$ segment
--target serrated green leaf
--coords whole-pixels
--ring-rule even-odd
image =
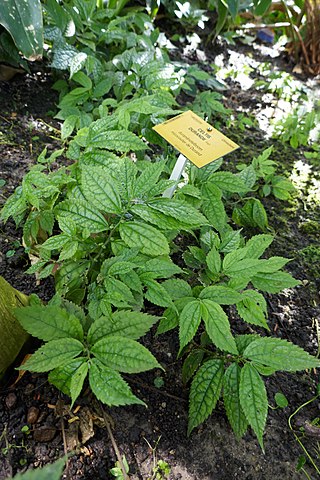
[[[259,269],[261,260],[257,259],[252,259],[247,258],[235,262],[231,265],[223,269],[225,274],[231,277],[237,277],[237,276],[250,278],[258,273]]]
[[[246,258],[259,258],[264,252],[272,242],[274,238],[272,235],[266,234],[259,234],[261,235],[256,235],[249,239],[249,240],[246,244],[247,251],[246,254]]]
[[[192,382],[189,399],[189,411],[188,434],[189,436],[192,430],[209,417],[215,407],[220,395],[222,386],[224,369],[222,360],[211,359],[204,363],[195,376]]]
[[[53,340],[47,343],[38,349],[23,365],[18,368],[20,370],[29,370],[33,372],[46,372],[63,365],[67,363],[83,351],[83,347],[82,343],[75,339],[71,338],[61,338],[58,340]]]
[[[232,305],[237,303],[243,300],[242,294],[239,293],[235,290],[231,288],[218,285],[213,285],[203,289],[198,298],[205,299],[209,299],[221,305]]]
[[[153,278],[167,278],[182,272],[181,268],[174,264],[170,257],[161,256],[163,257],[157,257],[147,261],[144,264],[139,270],[143,272],[149,272],[153,274]]]
[[[252,199],[252,216],[253,220],[260,229],[264,230],[268,225],[268,221],[267,214],[263,205],[258,199]]]
[[[251,364],[247,363],[241,370],[239,392],[240,402],[242,409],[249,424],[255,432],[262,450],[264,451],[263,438],[267,415],[268,407],[268,402],[267,395],[264,383],[259,374]]]
[[[205,352],[203,350],[199,349],[195,349],[190,352],[190,353],[186,358],[183,364],[182,371],[182,380],[184,384],[188,383],[189,381],[192,377],[201,364],[204,357]]]
[[[239,439],[243,436],[247,429],[248,423],[246,418],[243,412],[240,402],[239,392],[240,378],[241,369],[236,363],[232,363],[225,372],[223,380],[223,392],[224,404],[228,419],[233,430],[237,438]]]
[[[221,266],[221,258],[219,253],[215,247],[213,247],[209,252],[206,257],[206,262],[209,269],[212,273],[216,274],[220,272]]]
[[[72,258],[78,251],[79,245],[80,244],[76,241],[74,241],[70,239],[63,247],[61,250],[58,260],[58,262],[62,262],[60,261],[68,259]]]
[[[172,217],[187,225],[191,228],[195,228],[208,223],[206,218],[197,210],[191,206],[181,201],[167,198],[159,198],[149,202],[148,204],[151,208],[161,212],[168,216]]]
[[[265,260],[261,260],[260,266],[259,269],[259,273],[273,273],[279,270],[291,260],[283,257],[281,257],[275,256]]]
[[[190,342],[196,333],[201,321],[201,303],[197,300],[192,300],[186,304],[181,313],[179,319],[179,332],[180,346],[180,350]]]
[[[88,373],[88,363],[89,362],[85,361],[76,369],[71,378],[70,385],[70,392],[72,401],[70,409],[71,408],[72,408],[74,404],[74,403],[80,394],[83,386],[84,381]]]
[[[60,235],[56,235],[49,238],[40,246],[43,248],[45,248],[49,250],[60,250],[70,239],[69,235],[61,234]]]
[[[175,309],[173,308],[167,308],[164,312],[163,316],[159,323],[157,330],[156,335],[159,335],[167,332],[175,328],[179,325],[179,317]]]
[[[190,227],[181,222],[177,219],[166,215],[161,212],[151,208],[149,205],[143,204],[136,204],[131,206],[130,212],[136,215],[142,219],[146,222],[151,223],[159,229],[164,231],[189,229]]]
[[[131,290],[126,284],[119,280],[113,277],[107,277],[104,282],[104,286],[106,291],[106,293],[104,297],[106,301],[119,308],[124,307],[128,307],[136,302],[132,294]]]
[[[146,285],[147,289],[144,295],[146,299],[158,306],[167,307],[173,304],[170,296],[165,288],[159,283],[154,280],[150,279],[143,282]]]
[[[234,339],[231,333],[229,321],[227,316],[221,307],[216,303],[211,300],[207,299],[203,299],[201,302],[201,314],[206,326],[206,330],[212,342],[220,349],[237,355],[238,353],[237,347]]]
[[[244,193],[248,191],[248,188],[242,179],[238,176],[230,172],[216,172],[210,175],[209,182],[213,184],[220,189],[228,192],[237,193]]]
[[[51,305],[44,306],[42,305],[34,305],[21,308],[15,310],[15,315],[19,322],[28,333],[44,341],[56,340],[60,338],[67,338],[71,337],[81,341],[83,338],[83,330],[80,321],[74,315],[70,314],[65,310],[57,306]]]
[[[224,205],[221,199],[222,193],[220,189],[211,183],[207,183],[202,186],[202,196],[203,202],[202,209],[207,218],[211,224],[216,230],[221,231],[223,230],[227,222],[227,216],[225,210]]]
[[[269,330],[263,310],[255,301],[249,298],[245,298],[243,301],[237,304],[237,311],[240,317],[247,323],[260,326]]]
[[[164,162],[155,162],[157,163],[152,163],[141,173],[137,179],[134,189],[134,196],[140,198],[141,198],[148,192],[153,188],[158,181],[161,174],[164,168]]]
[[[239,248],[240,244],[240,239],[241,237],[240,230],[236,230],[238,231],[230,231],[221,235],[221,243],[219,247],[220,252],[229,253]]]
[[[252,300],[259,305],[264,313],[267,314],[267,304],[266,300],[263,295],[255,290],[251,289],[250,289],[242,292],[242,296],[245,298],[248,298]]]
[[[278,293],[286,288],[291,288],[295,287],[301,283],[300,281],[292,277],[289,273],[285,272],[276,272],[272,273],[259,273],[255,275],[250,279],[254,287],[259,290],[265,291],[269,293]]]
[[[120,214],[122,211],[121,201],[117,186],[116,179],[111,176],[109,170],[102,167],[91,167],[82,166],[81,185],[81,189],[88,202],[99,210],[108,213]]]
[[[139,312],[121,310],[123,311],[117,311],[112,314],[111,318],[105,317],[101,317],[94,322],[89,329],[87,338],[89,343],[93,344],[104,337],[110,335],[118,335],[136,340],[145,335],[157,321],[158,317]]]
[[[120,236],[127,246],[132,248],[136,247],[139,248],[142,253],[153,256],[168,255],[169,253],[169,245],[165,236],[155,228],[149,225],[137,222],[127,222],[121,224],[119,228]]]
[[[309,368],[316,368],[320,366],[320,360],[312,356],[301,348],[285,340],[277,338],[262,337],[255,340],[247,346],[243,354],[247,358],[253,362],[262,365],[268,366],[278,370],[287,371],[297,371]]]
[[[119,373],[107,367],[97,359],[92,359],[90,363],[89,376],[89,383],[92,391],[97,398],[99,400],[109,406],[117,406],[135,404],[145,405],[145,403],[139,399],[132,393],[130,388],[126,382],[123,379]]]
[[[191,286],[185,281],[181,279],[167,279],[169,280],[165,280],[162,284],[170,296],[172,300],[176,300],[176,299],[188,296],[191,296],[192,294]]]
[[[103,215],[96,211],[96,208],[87,203],[82,202],[78,200],[66,200],[57,205],[55,209],[55,214],[67,220],[69,218],[78,226],[83,229],[87,229],[91,233],[97,233],[108,230],[109,227],[107,222]]]
[[[162,368],[153,355],[143,346],[134,340],[116,335],[103,338],[97,342],[92,346],[91,351],[96,358],[109,368],[127,373],[137,373],[155,368]]]
[[[245,335],[237,335],[235,338],[236,343],[239,353],[242,355],[248,345],[258,338],[260,338],[261,337],[257,334],[247,334]]]
[[[75,371],[79,368],[81,364],[87,361],[87,358],[83,357],[79,357],[69,362],[65,365],[54,369],[49,373],[48,378],[49,382],[52,384],[62,392],[71,397],[70,389],[70,385],[72,377]]]
[[[140,151],[145,150],[148,148],[146,144],[139,137],[133,133],[126,130],[105,130],[98,132],[93,133],[90,129],[88,140],[88,146],[96,147],[100,148],[104,148],[108,150],[114,150],[119,152],[126,153],[130,151]]]

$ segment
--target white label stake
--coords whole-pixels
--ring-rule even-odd
[[[180,154],[178,158],[171,174],[169,180],[176,180],[176,181],[180,180],[182,174],[186,164],[188,160],[187,159],[184,155]],[[168,198],[172,198],[173,195],[176,189],[176,185],[173,186],[166,189],[162,196]]]

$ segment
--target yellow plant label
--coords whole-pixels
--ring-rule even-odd
[[[153,129],[165,139],[181,153],[193,163],[200,168],[240,147],[197,115],[191,111],[187,111],[161,124],[154,126]]]

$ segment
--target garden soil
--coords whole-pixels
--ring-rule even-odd
[[[294,480],[304,478],[304,473],[296,471],[297,462],[303,452],[288,424],[289,417],[298,407],[314,396],[319,379],[316,372],[310,371],[297,374],[279,374],[266,378],[270,406],[265,435],[265,454],[261,450],[251,430],[239,442],[234,437],[221,404],[206,422],[187,437],[188,388],[181,382],[181,361],[177,360],[178,340],[176,332],[156,337],[152,331],[144,341],[165,369],[127,378],[135,394],[145,401],[149,408],[138,406],[100,410],[87,390],[70,413],[69,400],[47,382],[46,375],[26,373],[19,380],[16,371],[10,370],[0,387],[0,479],[4,479],[28,468],[40,467],[64,455],[64,444],[74,453],[69,458],[68,468],[63,477],[74,480],[107,479],[112,478],[109,472],[116,462],[116,456],[104,420],[109,424],[120,453],[125,456],[130,468],[129,475],[132,480],[167,478],[171,480]],[[313,354],[317,354],[318,344],[315,319],[320,320],[319,295],[319,209],[306,202],[308,184],[300,197],[290,203],[267,198],[263,200],[275,238],[271,253],[292,258],[287,268],[303,284],[278,295],[267,295],[270,328],[273,335],[294,342]],[[17,76],[8,83],[0,82],[0,177],[7,182],[0,192],[1,203],[11,194],[44,146],[50,151],[61,146],[50,111],[56,111],[57,97],[51,88],[54,78],[40,65],[33,65],[31,74]],[[53,294],[53,282],[49,279],[39,282],[24,273],[29,261],[21,244],[21,231],[10,222],[0,226],[0,274],[16,288],[27,294],[36,293],[46,302]],[[279,162],[282,170],[290,174],[295,162],[304,160],[303,149],[293,149],[278,141],[266,140],[263,132],[257,126],[241,131],[223,131],[241,146],[240,150],[225,159],[232,164],[249,161],[274,142],[274,159]],[[292,421],[294,430],[316,462],[320,460],[320,434],[316,427],[308,428],[309,424],[320,416],[320,398],[299,411]],[[229,81],[230,88],[224,93],[226,107],[255,114],[264,102],[261,93],[253,88],[243,91],[236,83]],[[166,461],[171,471],[167,477],[156,477],[153,469],[159,460]],[[273,409],[275,392],[282,392],[290,401],[285,409]],[[235,320],[234,327],[238,333],[249,333],[250,329]],[[191,52],[181,61],[198,62],[197,52]],[[230,55],[230,49],[243,52],[244,46],[224,48],[225,56]],[[307,464],[306,468],[311,479],[317,479],[316,471]],[[30,353],[35,346],[31,342],[23,353]],[[245,47],[252,57],[256,52]],[[290,70],[290,65],[282,63],[284,69]],[[213,62],[213,52],[207,52]]]

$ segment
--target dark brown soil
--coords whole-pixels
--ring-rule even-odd
[[[186,435],[187,423],[188,390],[181,382],[181,362],[176,360],[178,341],[174,333],[157,337],[150,335],[146,338],[147,345],[165,368],[165,373],[157,371],[127,379],[136,394],[147,403],[148,409],[138,406],[108,410],[113,433],[121,454],[125,455],[130,467],[130,477],[134,480],[154,480],[153,469],[158,460],[166,460],[171,470],[168,479],[175,480],[256,480],[301,479],[305,474],[296,472],[297,459],[303,453],[288,425],[288,418],[298,407],[314,395],[320,377],[313,371],[296,374],[279,374],[266,379],[270,405],[274,407],[274,393],[281,391],[289,400],[289,406],[282,410],[270,409],[265,436],[266,454],[262,454],[255,436],[250,431],[239,443],[235,439],[222,407],[218,407],[207,422],[193,432],[189,439]],[[76,453],[69,458],[68,476],[74,480],[113,478],[108,474],[116,459],[107,430],[101,426],[101,412],[97,410],[89,393],[85,392],[79,403],[80,409],[72,414],[63,405],[69,401],[48,383],[45,375],[26,373],[15,385],[16,373],[12,369],[0,389],[0,479],[4,479],[19,471],[44,465],[63,455],[62,430]],[[266,198],[264,202],[276,237],[273,251],[293,259],[287,270],[302,281],[302,286],[268,297],[270,327],[274,335],[293,341],[313,354],[317,353],[318,342],[314,320],[320,319],[318,267],[299,252],[310,245],[319,246],[319,229],[305,228],[312,222],[319,226],[319,214],[314,205],[304,205],[303,198],[295,200],[294,205]],[[56,96],[50,88],[52,81],[50,74],[34,68],[34,74],[17,77],[9,83],[0,83],[0,178],[7,180],[0,200],[5,199],[20,182],[22,177],[45,145],[49,149],[58,148],[59,143],[45,124],[55,125],[47,112],[55,109]],[[28,294],[34,292],[46,301],[53,295],[53,284],[49,279],[36,285],[35,278],[23,274],[29,262],[20,243],[22,233],[9,221],[0,227],[0,273],[16,288]],[[228,161],[248,161],[270,145],[258,127],[241,133],[228,132],[243,148]],[[276,158],[289,173],[295,160],[303,159],[303,149],[294,150],[275,140]],[[236,107],[255,108],[250,101],[250,92],[243,92],[234,85],[233,93],[226,92],[226,103]],[[80,418],[83,425],[85,415],[94,420],[94,435],[85,444],[81,443],[82,437],[77,431],[80,420],[74,417]],[[300,423],[306,420],[311,421],[320,416],[320,401],[315,401],[299,413]],[[318,438],[305,435],[302,442],[319,465],[320,453],[316,451]],[[161,376],[164,384],[160,389],[154,386],[154,380]],[[318,478],[313,468],[306,466],[311,479]],[[15,250],[14,256],[6,256],[8,250]],[[28,424],[26,434],[20,430]]]

